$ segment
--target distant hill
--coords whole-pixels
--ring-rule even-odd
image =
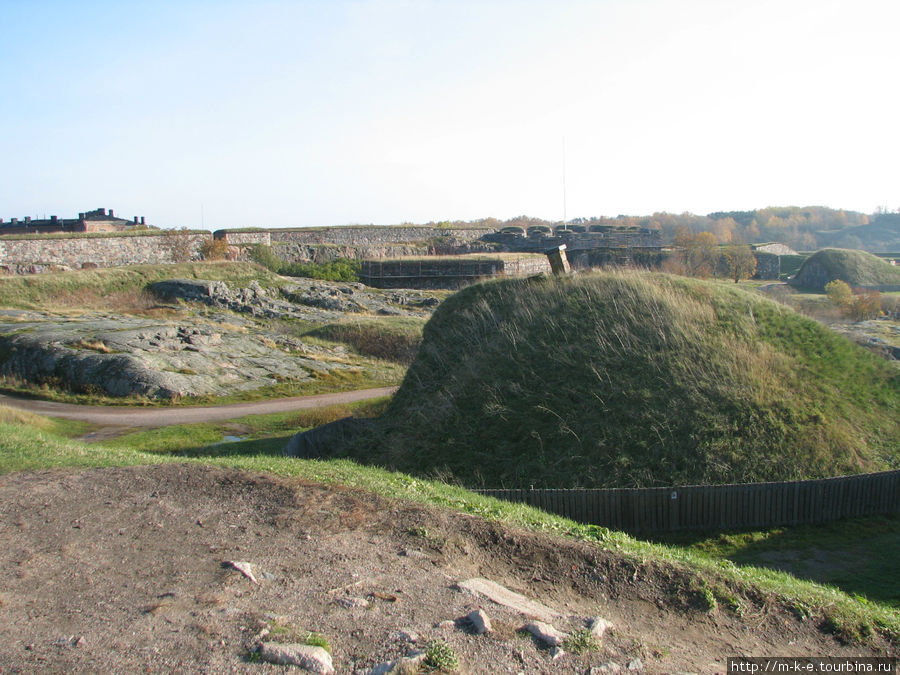
[[[854,287],[900,286],[900,268],[891,265],[883,259],[864,251],[840,249],[823,249],[810,256],[800,268],[791,283],[798,287],[814,290],[822,291],[828,282],[839,279]]]
[[[900,251],[900,214],[892,213],[875,215],[869,224],[853,227],[849,227],[838,231],[820,232],[816,235],[817,241],[821,247],[829,247],[851,249],[860,249],[872,252],[891,252]]]
[[[534,487],[604,487],[763,481],[818,477],[900,467],[900,374],[887,363],[815,322],[758,295],[730,286],[658,274],[607,272],[561,279],[496,281],[471,286],[444,301],[426,326],[422,347],[388,410],[365,437],[344,448],[342,454],[409,472],[440,476],[470,485]]]

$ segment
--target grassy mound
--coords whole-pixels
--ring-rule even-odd
[[[456,479],[468,485],[557,487],[643,486],[800,479],[900,467],[900,372],[858,346],[784,307],[739,288],[650,273],[604,273],[563,279],[505,280],[471,286],[446,300],[425,327],[423,343],[398,393],[372,433],[340,453],[405,471]]]
[[[800,268],[795,277],[793,284],[799,287],[822,291],[828,282],[839,279],[854,287],[892,285],[900,285],[900,269],[891,265],[886,261],[872,254],[858,250],[834,249],[823,249],[808,258]]]

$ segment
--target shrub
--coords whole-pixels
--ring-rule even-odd
[[[248,253],[250,259],[273,272],[277,273],[283,264],[284,266],[284,261],[276,256],[269,245],[257,244],[249,248]]]
[[[199,246],[199,252],[204,260],[220,260],[225,259],[228,251],[228,244],[226,239],[207,239]]]
[[[361,265],[359,261],[340,258],[336,260],[324,263],[283,263],[278,270],[279,274],[290,276],[311,278],[330,281],[337,281],[354,282],[359,280]]]
[[[848,304],[852,297],[852,291],[849,285],[845,282],[839,279],[828,282],[825,286],[825,291],[827,296],[835,305],[842,306]]]

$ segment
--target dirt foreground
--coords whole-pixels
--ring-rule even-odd
[[[364,492],[217,468],[171,464],[151,467],[21,472],[0,477],[0,673],[65,672],[273,672],[298,668],[261,663],[251,650],[267,629],[269,641],[296,642],[313,633],[326,637],[338,673],[366,672],[439,638],[450,644],[459,657],[461,672],[489,673],[589,672],[592,667],[612,664],[652,673],[725,673],[725,658],[737,655],[863,655],[863,647],[847,646],[764,598],[740,596],[746,609],[741,617],[721,608],[708,612],[700,607],[688,576],[678,569],[624,560],[595,546],[503,527],[474,517],[383,499]],[[518,631],[529,618],[456,585],[472,577],[484,577],[546,605],[558,615],[552,625],[569,633],[584,627],[588,618],[600,616],[613,623],[596,651],[555,656],[550,647]],[[462,618],[480,607],[490,618],[494,631],[478,636]],[[249,562],[256,584],[225,561]]]

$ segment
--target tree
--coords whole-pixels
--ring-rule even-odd
[[[835,305],[843,307],[847,305],[851,302],[853,294],[849,285],[840,279],[836,279],[829,282],[825,285],[825,291],[827,296]]]
[[[729,277],[736,283],[743,279],[751,278],[756,271],[757,261],[755,256],[749,245],[728,246],[723,252],[722,257],[725,269]]]

